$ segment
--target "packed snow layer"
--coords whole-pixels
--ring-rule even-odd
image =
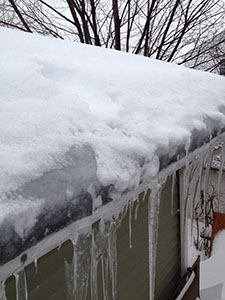
[[[221,77],[191,70],[155,60],[91,46],[83,45],[1,28],[0,97],[0,132],[1,136],[0,163],[1,168],[0,191],[5,192],[14,190],[28,181],[41,176],[45,172],[59,167],[64,162],[64,154],[73,146],[90,145],[94,151],[97,164],[97,176],[103,184],[118,184],[124,189],[138,184],[141,176],[148,172],[155,174],[158,170],[156,151],[162,147],[166,152],[180,144],[188,143],[193,129],[202,130],[206,129],[206,119],[212,119],[216,125],[225,125],[225,118],[222,108],[225,104],[225,79]]]
[[[149,181],[158,173],[160,166],[160,157],[174,157],[182,145],[187,151],[193,139],[197,141],[214,134],[225,126],[225,79],[219,76],[191,70],[183,67],[121,52],[44,37],[1,28],[0,65],[0,202],[1,211],[0,223],[15,219],[16,215],[27,214],[28,206],[33,213],[34,224],[41,210],[46,218],[57,220],[58,215],[49,214],[49,210],[64,207],[66,211],[65,216],[74,219],[73,215],[81,205],[80,200],[89,198],[86,193],[98,201],[89,207],[88,212],[107,201],[108,188],[112,186],[119,192],[135,189],[142,181]],[[24,235],[26,226],[31,227],[31,217],[16,229],[20,237]]]

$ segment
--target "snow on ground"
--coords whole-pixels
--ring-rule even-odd
[[[188,265],[191,266],[199,255],[201,256],[200,269],[200,280],[201,300],[225,300],[225,230],[219,232],[216,236],[214,241],[212,254],[210,258],[205,256],[204,252],[196,250],[195,246],[191,243],[190,238],[190,234],[188,235],[189,239],[188,258]],[[188,225],[189,229],[189,234],[190,232],[191,223],[189,219]],[[195,234],[195,231],[192,232]]]
[[[200,267],[201,273],[200,288],[203,289],[209,288],[217,285],[223,283],[222,294],[222,299],[225,299],[225,231],[223,230],[218,233],[215,238],[213,246],[212,256],[208,259],[205,260],[201,262],[201,266]]]
[[[203,132],[225,126],[225,85],[222,77],[151,59],[92,46],[78,44],[1,28],[0,61],[0,170],[0,204],[1,210],[0,223],[8,213],[8,201],[13,200],[10,205],[14,206],[15,194],[11,200],[11,192],[16,191],[26,184],[39,178],[45,173],[65,167],[69,164],[64,158],[66,153],[73,147],[79,149],[87,145],[92,149],[96,163],[96,170],[98,179],[104,187],[112,183],[120,192],[133,189],[139,185],[140,181],[148,180],[156,175],[159,169],[159,154],[173,155],[181,144],[189,145],[191,133],[194,129]],[[22,205],[17,205],[19,210],[23,211]],[[40,199],[40,204],[47,199]],[[25,199],[30,202],[36,199]]]

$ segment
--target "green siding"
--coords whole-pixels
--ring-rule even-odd
[[[149,190],[144,200],[143,198],[143,194],[140,195],[139,200],[139,205],[137,217],[135,221],[135,213],[137,202],[135,202],[132,212],[132,248],[129,248],[129,208],[117,232],[117,265],[118,269],[117,280],[117,293],[116,300],[149,300],[149,263],[148,240],[148,204]],[[98,274],[98,300],[103,300],[101,267],[99,265]],[[110,277],[108,282],[109,288],[109,300],[112,300],[111,285]],[[87,299],[91,300],[91,298]]]
[[[38,262],[38,270],[37,274],[33,263],[25,267],[26,276],[29,300],[67,300],[65,280],[64,264],[65,258],[67,261],[71,261],[73,254],[73,250],[72,243],[69,241],[65,242],[60,249],[61,250],[55,249],[53,250],[39,259]],[[15,279],[13,275],[6,281],[6,292],[7,300],[16,300],[16,296]],[[26,298],[18,298],[23,300]]]
[[[140,199],[137,219],[136,221],[134,217],[135,207],[132,211],[132,248],[129,248],[129,212],[126,216],[118,230],[117,240],[118,270],[118,289],[117,300],[148,300],[149,290],[149,263],[148,240],[148,203],[149,191],[144,202]]]
[[[117,232],[117,258],[118,268],[117,300],[148,300],[149,289],[148,236],[148,204],[149,190],[144,202],[142,193],[139,198],[139,206],[137,216],[137,220],[135,220],[135,213],[137,202],[135,202],[132,211],[132,248],[129,248],[129,208]],[[67,296],[65,272],[65,260],[71,262],[73,255],[73,247],[71,242],[67,241],[60,249],[54,249],[42,257],[38,261],[38,273],[35,269],[34,263],[28,265],[25,269],[28,291],[29,300],[66,300]],[[12,276],[6,281],[6,295],[8,300],[16,300],[15,278]],[[98,300],[103,300],[101,265],[99,262],[98,269]],[[108,277],[109,295],[108,300],[112,300],[112,294],[111,279]],[[98,228],[98,221],[93,226],[97,234]],[[89,285],[87,300],[91,299]],[[25,300],[24,296],[19,300]]]
[[[171,214],[171,195],[172,179],[173,178],[169,177],[162,191],[160,212],[159,221],[158,241],[157,250],[156,270],[155,289],[155,300],[168,300],[170,295],[176,287],[179,281],[181,276],[180,253],[180,230],[179,213],[177,212],[179,208],[179,198],[177,184],[175,184],[174,191],[174,215]]]
[[[117,300],[149,300],[149,264],[148,221],[148,198],[150,193],[149,190],[145,200],[143,198],[143,194],[140,195],[137,220],[135,220],[136,201],[132,210],[132,248],[129,248],[129,208],[117,232],[117,261],[118,265],[117,290]],[[172,293],[180,277],[180,263],[179,214],[171,215],[170,203],[171,185],[171,178],[169,178],[162,192],[162,197],[160,214],[156,269],[155,294],[155,300],[168,300],[168,296]],[[42,257],[38,261],[38,274],[35,270],[34,263],[28,265],[25,269],[29,296],[29,300],[66,300],[67,296],[65,272],[64,266],[66,261],[71,262],[73,255],[73,249],[71,241],[67,241],[60,249],[54,249]],[[6,294],[8,300],[16,300],[15,279],[12,275],[6,282]],[[101,265],[99,262],[98,269],[98,300],[103,300]],[[112,300],[112,294],[111,279],[108,277],[109,295],[108,300]],[[174,210],[178,207],[178,190],[176,186],[174,192],[175,202],[177,206]],[[98,233],[98,221],[93,226]],[[89,286],[87,300],[91,299]]]

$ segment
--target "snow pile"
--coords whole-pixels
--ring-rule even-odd
[[[200,269],[200,295],[202,300],[221,300],[225,299],[225,251],[224,253],[225,245],[225,230],[218,233],[215,238],[213,244],[213,249],[212,254],[210,258],[206,257],[204,252],[196,249],[194,245],[192,245],[190,240],[191,238],[191,222],[192,221],[188,220],[188,224],[189,234],[188,236],[189,240],[188,245],[189,243],[188,254],[188,265],[192,266],[199,254],[201,256]],[[200,221],[200,227],[203,225]]]
[[[17,199],[22,197],[29,201],[39,200],[35,214],[39,213],[40,207],[46,199],[54,206],[54,194],[64,199],[59,193],[63,191],[66,200],[74,199],[77,190],[84,184],[86,190],[93,192],[89,169],[85,164],[86,152],[90,159],[92,177],[98,185],[106,186],[113,185],[118,192],[135,189],[140,183],[156,176],[159,169],[159,157],[163,155],[175,156],[180,145],[189,145],[194,131],[200,134],[213,134],[215,129],[220,129],[225,126],[225,78],[146,58],[91,46],[62,41],[1,28],[0,63],[0,181],[0,205],[1,209],[0,222],[9,214],[8,203],[13,207]],[[64,159],[71,150],[83,153],[74,163],[74,158]],[[78,180],[80,169],[75,167],[81,164],[78,160],[82,161],[82,168],[86,170]],[[47,191],[46,178],[48,183],[57,180]],[[76,180],[65,184],[66,179],[72,178]],[[34,184],[39,184],[38,192]],[[48,200],[46,194],[53,196]],[[90,178],[85,184],[86,177]],[[22,212],[20,204],[18,210]]]
[[[215,286],[219,286],[222,282],[223,286],[221,298],[225,300],[225,250],[224,252],[225,246],[225,231],[220,231],[216,236],[213,245],[213,250],[211,258],[201,262],[200,271],[201,276],[200,281],[200,286],[201,290],[209,288]]]

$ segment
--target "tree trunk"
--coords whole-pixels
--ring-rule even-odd
[[[112,0],[113,16],[114,20],[115,32],[115,49],[120,50],[121,50],[121,46],[120,33],[120,22],[119,15],[118,4],[118,0]]]

